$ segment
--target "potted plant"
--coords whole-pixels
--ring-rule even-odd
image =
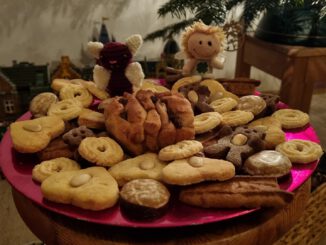
[[[170,13],[173,16],[182,19],[178,22],[170,25],[147,35],[145,40],[152,40],[156,38],[164,38],[176,34],[195,21],[201,19],[204,23],[209,25],[213,24],[231,27],[226,21],[228,12],[234,8],[243,5],[243,11],[239,22],[242,23],[243,30],[253,29],[253,22],[264,12],[264,16],[258,25],[255,35],[259,38],[269,41],[288,44],[311,46],[326,46],[326,0],[223,0],[219,1],[213,0],[170,0],[159,8],[158,13],[161,18]],[[232,33],[229,28],[225,31]]]

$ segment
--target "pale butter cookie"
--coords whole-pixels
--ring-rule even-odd
[[[73,99],[67,99],[51,104],[51,105],[48,111],[48,115],[51,116],[58,116],[64,120],[64,121],[68,121],[70,120],[78,117],[82,111],[83,107],[80,101]]]
[[[49,92],[43,92],[45,93],[41,93],[35,96],[30,103],[29,109],[35,119],[36,118],[42,117],[47,115],[48,110],[51,105],[52,104],[57,102],[58,101],[58,97],[53,93]]]
[[[254,114],[251,112],[244,111],[238,110],[234,110],[236,111],[232,111],[226,112],[221,114],[222,118],[222,122],[226,125],[233,127],[244,125],[248,123],[254,119]]]
[[[246,96],[240,97],[238,102],[237,109],[239,110],[251,112],[255,115],[253,116],[255,116],[263,112],[266,108],[266,103],[263,98],[262,98],[259,96],[252,95],[248,95]]]
[[[222,118],[220,114],[217,112],[204,112],[206,113],[202,113],[194,117],[194,123],[195,133],[198,134],[204,133],[209,131],[213,129],[218,126],[221,122]]]
[[[299,110],[293,109],[281,109],[277,111],[276,111],[272,114],[272,118],[273,117],[280,121],[283,128],[288,129],[300,128],[303,127],[308,124],[310,120],[308,114],[303,112]]]
[[[214,110],[216,112],[222,113],[230,111],[236,107],[238,103],[235,99],[229,97],[225,97],[225,98],[218,99],[211,102],[210,105]]]
[[[59,95],[61,100],[70,99],[75,99],[81,102],[84,108],[85,106],[86,108],[90,106],[93,100],[93,97],[86,88],[80,85],[69,84],[69,85],[64,86],[60,91]]]
[[[203,146],[201,142],[194,140],[184,140],[172,145],[170,145],[163,148],[159,151],[158,158],[163,161],[171,161],[173,160],[186,158],[194,155],[199,152],[203,150]]]

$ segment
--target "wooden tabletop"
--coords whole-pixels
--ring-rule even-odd
[[[95,224],[69,218],[59,214],[43,209],[15,190],[12,190],[14,201],[17,209],[22,218],[33,233],[48,245],[55,244],[72,244],[85,245],[92,244],[96,245],[109,244],[121,245],[134,244],[187,244],[200,245],[219,244],[246,245],[263,244],[265,245],[272,244],[290,229],[302,214],[308,201],[310,194],[310,179],[295,192],[295,196],[292,202],[288,205],[281,209],[262,209],[247,215],[221,222],[209,224],[178,228],[147,229],[124,228]]]

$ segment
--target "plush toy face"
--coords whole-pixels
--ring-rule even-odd
[[[207,60],[210,59],[217,54],[220,50],[220,43],[218,39],[212,35],[198,32],[195,32],[189,37],[187,45],[188,47],[188,51],[194,58],[199,59]]]
[[[125,69],[130,62],[132,57],[132,54],[129,49],[127,45],[120,43],[112,42],[114,43],[107,43],[100,52],[99,63],[101,65],[107,69],[113,71],[111,70],[121,69]]]

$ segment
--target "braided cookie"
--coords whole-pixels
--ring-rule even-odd
[[[58,157],[60,158],[50,159],[52,160],[43,161],[39,164],[35,165],[32,171],[32,178],[36,181],[42,183],[45,179],[54,174],[59,172],[75,170],[79,170],[80,168],[79,164],[73,160],[63,157]]]
[[[59,96],[61,100],[68,99],[75,99],[80,101],[84,107],[89,107],[91,104],[93,100],[93,98],[92,96],[86,88],[80,85],[77,85],[71,84],[63,87],[62,88],[60,91]]]
[[[184,140],[172,145],[170,145],[165,147],[161,149],[158,155],[158,158],[163,161],[169,161],[186,158],[194,155],[202,150],[203,150],[203,146],[201,142],[194,140]]]
[[[210,103],[210,105],[214,110],[216,112],[222,113],[230,111],[237,106],[238,102],[234,99],[229,97],[224,97],[226,98],[217,99]]]
[[[60,101],[51,105],[48,111],[48,115],[51,116],[58,116],[64,120],[64,121],[68,121],[72,119],[77,118],[80,114],[82,110],[83,107],[80,101],[73,99],[66,99],[61,101]]]
[[[272,114],[272,118],[273,117],[277,119],[281,122],[283,128],[287,129],[291,129],[298,128],[302,127],[308,124],[310,119],[309,120],[309,115],[299,110],[291,109],[280,109]]]
[[[194,121],[195,133],[198,134],[204,133],[218,126],[221,122],[222,117],[221,116],[218,112],[207,112],[205,113],[200,114],[196,116],[195,115]]]
[[[250,122],[250,121],[254,119],[254,115],[252,112],[248,112],[239,110],[234,110],[236,111],[232,111],[226,112],[221,114],[223,123],[229,126],[234,127],[246,124]]]
[[[85,159],[90,162],[94,163],[97,165],[107,166],[111,166],[123,160],[124,154],[122,149],[119,144],[112,139],[108,137],[88,137],[83,139],[80,144],[78,150],[79,154]]]
[[[323,153],[323,151],[320,145],[316,143],[310,141],[304,140],[291,140],[286,142],[285,142],[276,146],[276,151],[279,151],[290,159],[292,163],[299,163],[303,164],[312,162],[320,158]]]

